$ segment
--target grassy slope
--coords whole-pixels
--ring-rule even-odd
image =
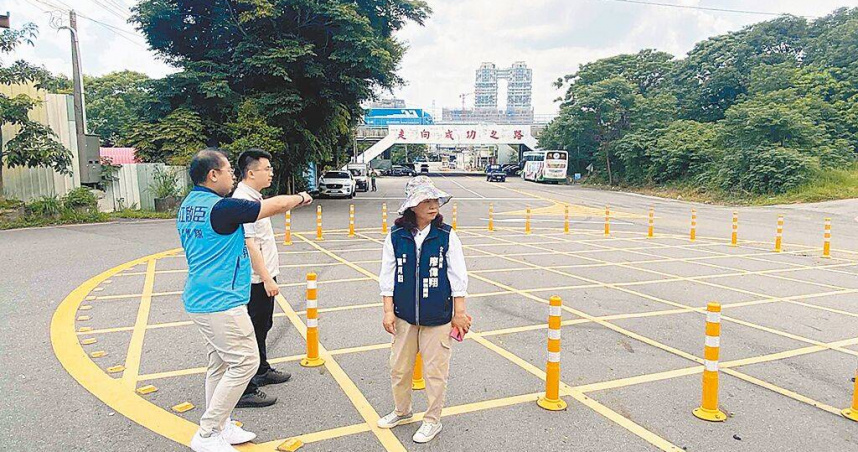
[[[806,203],[843,199],[858,198],[858,163],[848,168],[827,170],[805,184],[782,194],[774,195],[740,196],[719,192],[708,191],[686,183],[680,183],[657,187],[622,187],[620,190],[633,192],[674,199],[680,199],[714,204],[737,205],[764,205]]]

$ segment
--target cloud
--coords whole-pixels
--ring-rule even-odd
[[[434,12],[423,28],[409,23],[398,36],[410,44],[410,50],[404,57],[400,74],[409,82],[394,93],[407,101],[409,105],[430,108],[434,100],[436,107],[460,107],[459,93],[473,92],[475,71],[483,61],[492,61],[502,67],[523,59],[533,70],[533,101],[537,115],[555,113],[558,107],[552,101],[561,93],[550,85],[557,78],[577,70],[579,66],[593,60],[621,53],[634,53],[643,48],[656,48],[682,58],[697,42],[712,36],[738,30],[744,26],[771,18],[764,16],[650,6],[599,0],[548,0],[523,2],[511,0],[475,1],[429,0]],[[818,0],[813,2],[761,0],[753,3],[753,9],[759,11],[787,12],[799,15],[822,16],[841,6],[858,6],[858,2]],[[749,10],[748,2],[727,0],[717,2],[688,0],[662,0],[684,5]]]
[[[428,0],[434,12],[424,27],[409,23],[397,36],[410,46],[398,70],[408,84],[395,90],[395,96],[406,99],[410,106],[431,108],[434,100],[438,113],[442,107],[457,107],[461,105],[459,94],[472,92],[476,70],[482,62],[490,61],[506,67],[516,61],[525,61],[533,71],[533,101],[537,115],[554,113],[558,107],[552,101],[561,93],[550,84],[557,78],[577,70],[581,64],[620,53],[634,53],[643,48],[656,48],[682,58],[698,41],[770,18],[765,16],[651,6],[604,0]],[[84,73],[98,75],[118,70],[133,69],[159,78],[175,70],[147,50],[144,38],[120,17],[128,14],[112,14],[94,3],[63,0],[67,4],[74,4],[81,14],[137,35],[129,36],[83,18],[79,19]],[[18,24],[31,21],[39,25],[41,33],[35,47],[22,47],[10,60],[20,58],[45,66],[52,71],[71,74],[68,32],[51,30],[48,15],[39,10],[34,3],[46,9],[44,2],[57,4],[59,0],[28,0],[12,11],[12,21]],[[660,0],[681,5],[792,13],[797,15],[822,16],[841,6],[858,6],[858,1],[818,0],[760,0],[751,2],[739,0]],[[499,100],[502,106],[506,96],[501,93]]]
[[[65,5],[74,5],[79,14],[78,21],[79,42],[83,72],[88,75],[102,75],[113,71],[130,70],[142,72],[154,77],[161,77],[176,70],[158,59],[154,52],[149,51],[143,37],[119,16],[128,17],[130,13],[121,14],[117,11],[112,12],[100,7],[93,2],[73,2],[65,0]],[[20,7],[10,11],[13,27],[29,22],[35,23],[39,28],[39,34],[34,46],[20,46],[8,60],[24,59],[32,63],[43,65],[53,72],[71,76],[71,48],[69,31],[53,29],[51,25],[51,14],[42,10],[55,10],[41,1],[29,0],[25,3],[19,1]],[[64,24],[68,25],[68,13],[55,13],[56,18],[62,18]],[[47,4],[62,6],[57,0],[46,0]],[[108,25],[123,31],[119,32],[108,27]]]

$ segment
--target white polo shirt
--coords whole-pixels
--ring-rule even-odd
[[[254,238],[261,252],[267,269],[271,276],[275,277],[279,275],[279,257],[273,230],[271,223],[270,218],[264,218],[252,223],[244,223],[244,228],[245,238]],[[264,199],[259,191],[240,181],[232,196],[234,198],[243,199],[260,202]],[[257,284],[262,282],[261,277],[254,271],[251,278],[252,284]]]

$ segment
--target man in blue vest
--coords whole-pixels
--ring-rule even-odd
[[[177,216],[177,227],[188,265],[188,275],[182,298],[186,310],[204,337],[208,353],[208,366],[206,376],[206,409],[200,421],[200,428],[191,441],[191,449],[197,452],[237,452],[231,445],[252,441],[256,436],[231,421],[231,414],[251,378],[255,375],[260,361],[254,330],[247,311],[251,280],[251,269],[242,226],[313,202],[307,193],[277,196],[259,202],[225,197],[233,190],[234,177],[233,170],[225,154],[215,148],[199,151],[192,159],[189,169],[194,188],[183,201]]]

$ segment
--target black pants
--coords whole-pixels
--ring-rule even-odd
[[[375,179],[372,179],[371,184],[371,191],[376,191],[376,183]]]
[[[262,282],[257,284],[251,284],[250,300],[247,306],[249,316],[253,325],[258,347],[260,359],[260,364],[258,369],[256,375],[263,375],[271,369],[267,359],[266,341],[268,333],[273,325],[274,297],[268,296]],[[256,392],[258,386],[251,381],[243,394],[251,394]]]

